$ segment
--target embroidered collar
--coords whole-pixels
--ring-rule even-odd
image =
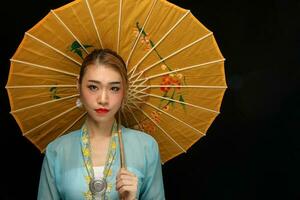
[[[108,179],[112,174],[112,170],[111,168],[113,163],[115,159],[117,146],[118,138],[118,126],[116,122],[116,120],[113,125],[111,138],[105,164],[103,173],[103,177],[107,182],[107,187],[103,194],[101,199],[105,197],[107,193],[111,191],[112,187],[112,183],[110,183]],[[86,179],[88,186],[90,183],[94,178],[94,173],[92,161],[91,157],[90,136],[89,138],[88,129],[86,123],[82,126],[81,131],[81,146],[82,154],[84,161],[84,163],[87,173]],[[84,195],[86,199],[94,199],[90,190],[84,194]]]

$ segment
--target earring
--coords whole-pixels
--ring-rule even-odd
[[[78,108],[82,108],[82,103],[79,97],[76,101],[76,105]]]

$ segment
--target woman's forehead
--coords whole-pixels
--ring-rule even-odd
[[[87,80],[96,80],[103,83],[116,82],[121,82],[122,80],[121,74],[117,70],[110,66],[102,65],[97,65],[93,64],[88,66],[87,67],[83,78]]]

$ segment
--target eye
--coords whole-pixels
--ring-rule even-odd
[[[114,92],[117,92],[121,89],[118,87],[113,87],[110,89]]]
[[[96,91],[98,89],[97,86],[93,85],[88,85],[88,88],[92,91]]]

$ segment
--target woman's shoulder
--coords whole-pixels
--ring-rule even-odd
[[[77,144],[75,143],[78,142],[80,138],[80,129],[79,129],[63,135],[55,139],[47,145],[47,151],[57,151],[67,147],[73,144]]]
[[[124,147],[128,164],[128,165],[135,166],[136,163],[137,165],[137,169],[140,169],[143,174],[144,172],[144,167],[145,161],[147,161],[146,163],[151,163],[156,161],[154,160],[159,160],[159,149],[158,144],[154,138],[150,135],[144,132],[137,130],[128,128],[124,128],[122,133],[123,137]]]
[[[123,136],[125,139],[126,140],[128,139],[130,141],[135,141],[141,144],[144,144],[157,145],[157,143],[155,139],[150,135],[146,133],[139,130],[128,128],[123,127]]]

